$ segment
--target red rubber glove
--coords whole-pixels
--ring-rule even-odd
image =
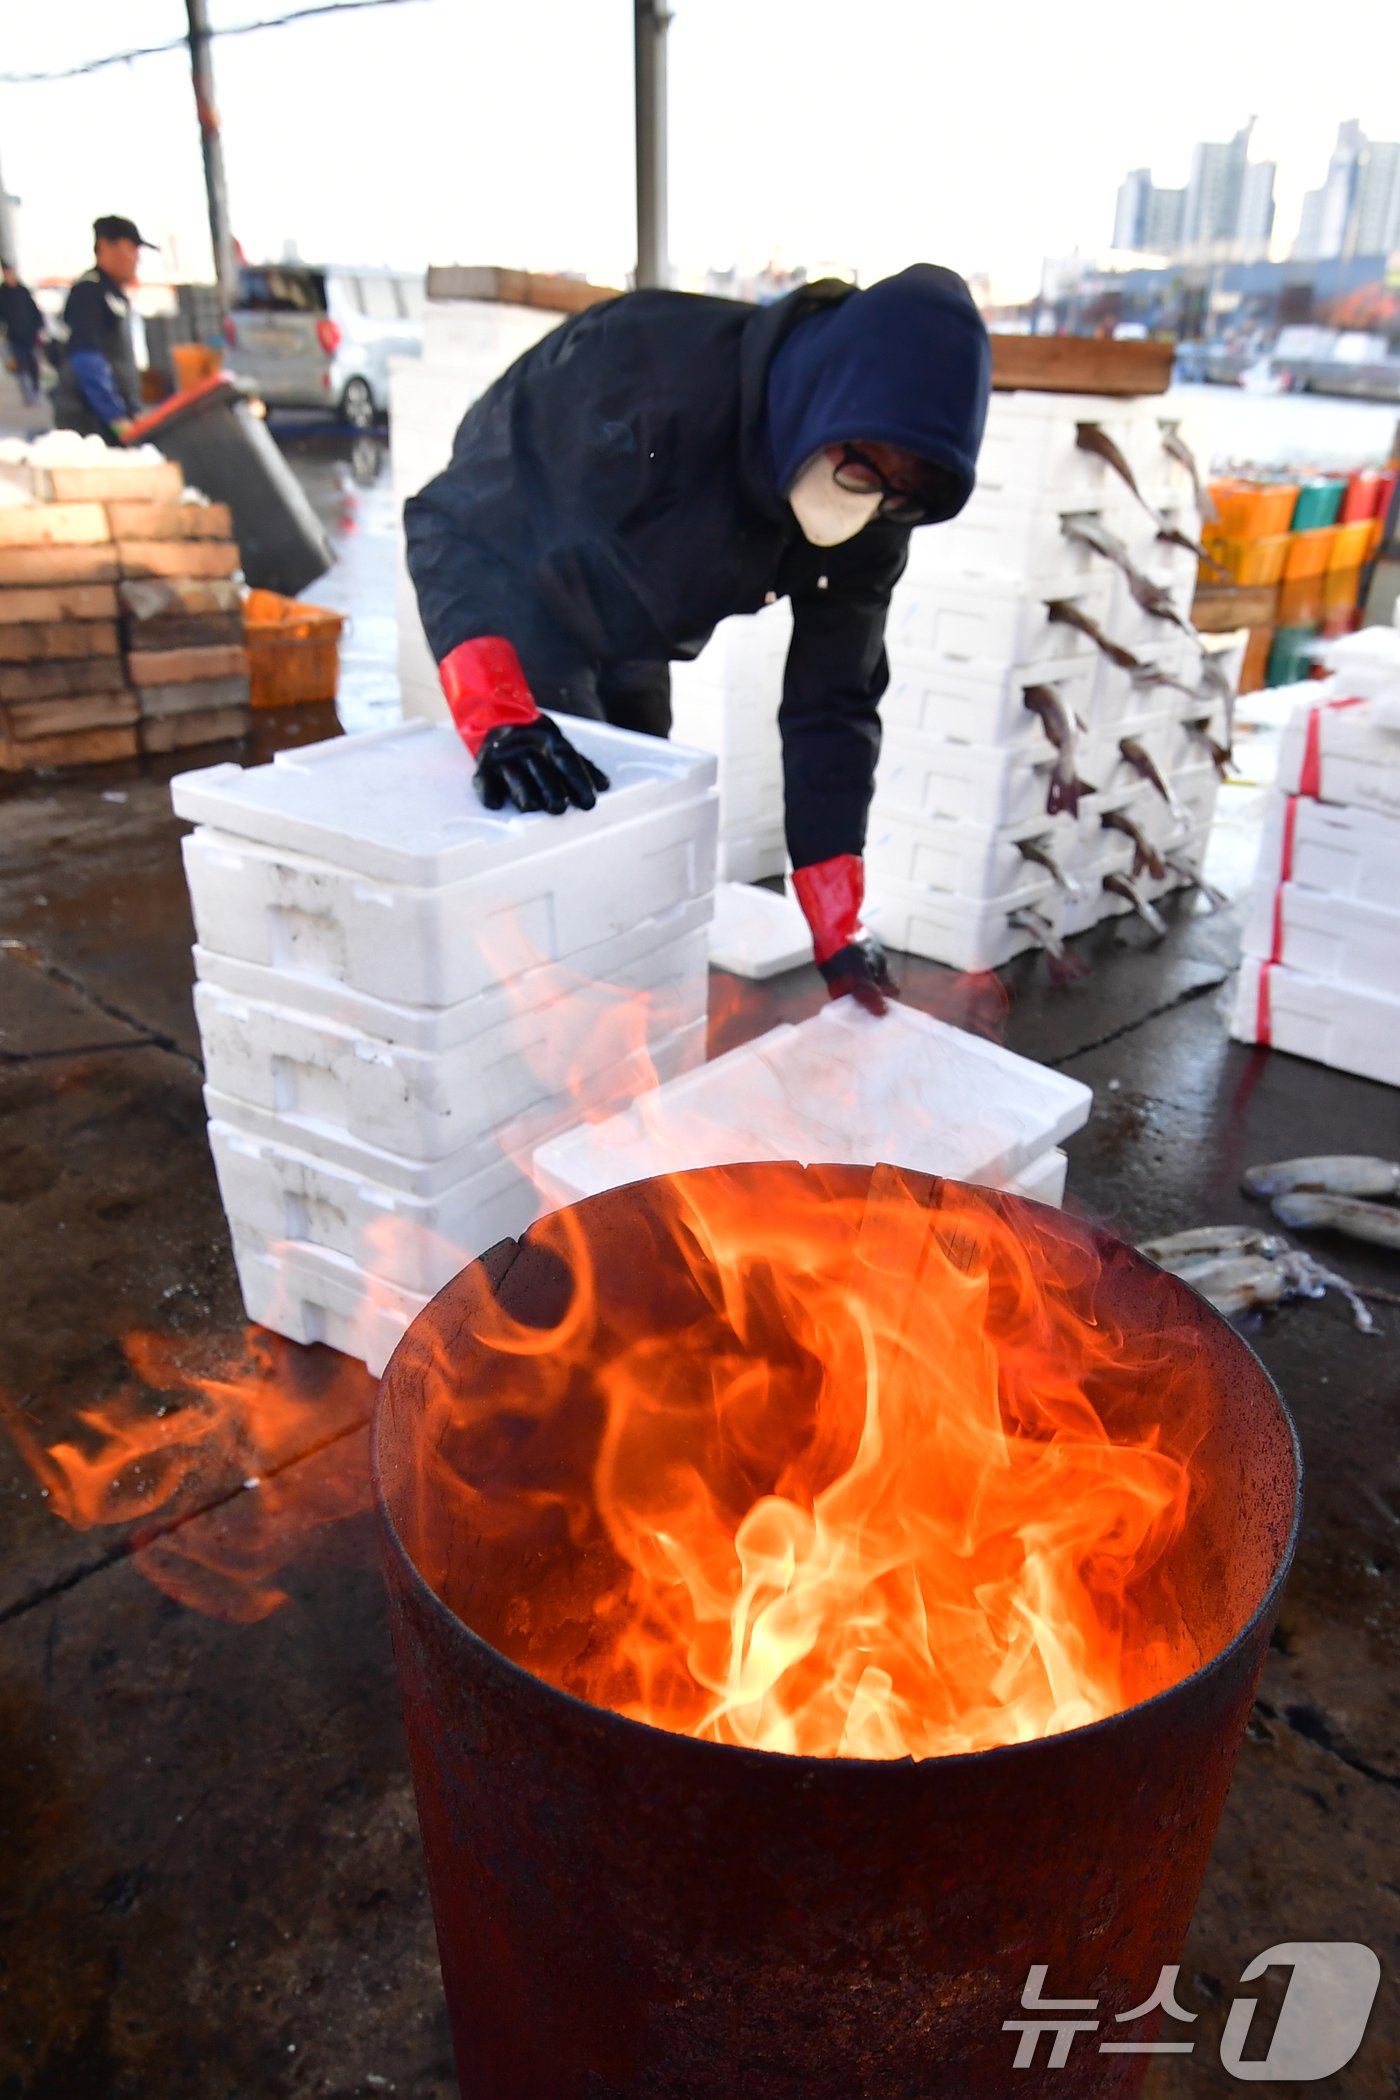
[[[479,760],[473,781],[487,809],[498,810],[509,800],[520,810],[561,814],[570,806],[593,809],[598,793],[609,787],[608,778],[570,743],[553,719],[537,710],[514,647],[502,637],[487,636],[460,643],[439,665],[439,678],[455,725],[469,751]]]
[[[871,1013],[884,1014],[888,995],[898,995],[899,988],[890,975],[886,954],[880,943],[859,925],[864,891],[863,861],[856,855],[844,855],[794,871],[793,888],[813,935],[814,959],[834,998],[849,994]]]

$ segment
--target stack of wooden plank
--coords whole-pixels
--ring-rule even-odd
[[[0,770],[14,772],[41,766],[93,764],[235,738],[249,726],[249,689],[239,586],[239,556],[227,507],[188,498],[176,462],[59,464],[33,473],[33,502],[0,504]]]

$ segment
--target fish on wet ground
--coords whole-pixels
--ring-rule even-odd
[[[1296,1191],[1316,1191],[1356,1197],[1379,1198],[1400,1196],[1400,1163],[1372,1155],[1348,1154],[1302,1156],[1248,1167],[1241,1180],[1245,1194],[1265,1199]]]
[[[1276,1195],[1270,1204],[1274,1217],[1294,1231],[1328,1230],[1396,1252],[1400,1252],[1400,1208],[1332,1192],[1297,1189]]]

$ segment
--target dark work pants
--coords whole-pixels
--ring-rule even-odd
[[[41,391],[36,342],[10,340],[9,347],[15,363],[23,397],[26,403],[32,403],[38,400]]]
[[[613,726],[661,738],[669,737],[671,722],[670,674],[668,662],[620,662],[600,665],[569,662],[566,652],[520,643],[518,651],[532,696],[543,713],[579,716],[607,722]]]

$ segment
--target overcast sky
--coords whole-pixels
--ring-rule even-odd
[[[962,0],[675,0],[671,45],[671,249],[682,272],[766,260],[850,263],[867,279],[919,257],[991,274],[1011,294],[1034,290],[1042,256],[1107,247],[1117,184],[1129,166],[1151,165],[1159,182],[1184,182],[1193,140],[1226,137],[1257,112],[1256,154],[1279,160],[1279,233],[1292,237],[1304,189],[1321,181],[1338,120],[1356,115],[1375,137],[1400,135],[1400,10],[1393,0],[1355,0],[1331,13],[1285,0],[1181,0],[1153,12],[1115,0]],[[250,257],[278,257],[289,239],[310,259],[418,264],[449,260],[585,270],[598,281],[620,282],[633,257],[631,6],[624,0],[415,0],[215,43],[234,229]],[[186,61],[176,53],[49,86],[0,85],[0,160],[8,189],[22,197],[21,260],[31,273],[77,270],[90,254],[89,220],[100,210],[135,215],[174,275],[209,275],[200,156]],[[47,7],[8,0],[0,72],[39,69],[182,33],[182,0],[63,0]],[[218,27],[288,10],[299,0],[210,0]]]

